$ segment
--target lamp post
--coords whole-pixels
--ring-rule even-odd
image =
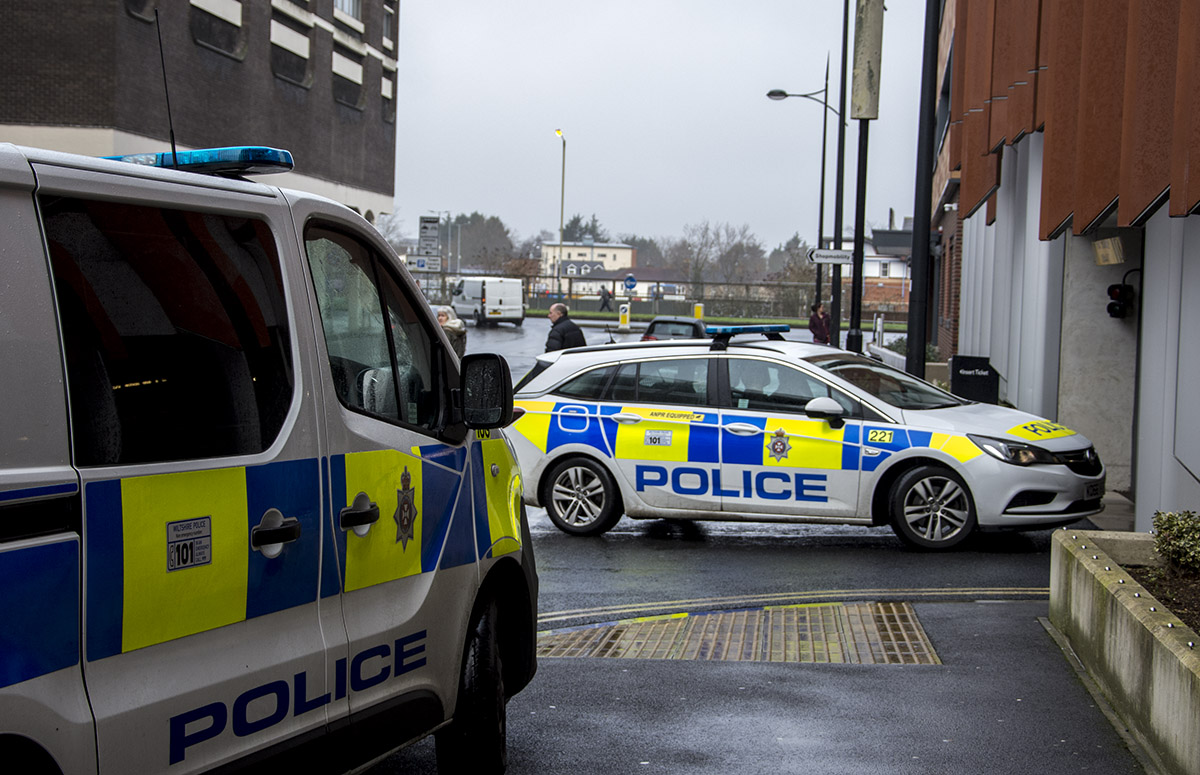
[[[817,245],[818,249],[824,248],[824,215],[826,184],[825,175],[826,171],[827,123],[828,115],[831,111],[841,120],[840,113],[828,105],[829,60],[827,56],[825,76],[825,81],[823,89],[807,93],[797,94],[789,93],[783,90],[772,90],[767,93],[768,98],[779,102],[790,97],[809,99],[822,105],[822,136],[819,193],[818,238]],[[815,294],[817,303],[821,302],[822,267],[818,264],[816,270]],[[818,94],[822,95],[820,101],[815,98]]]
[[[843,222],[845,139],[846,122],[843,118],[846,106],[847,59],[849,27],[850,0],[843,0],[842,22],[842,41],[840,59],[839,103],[836,112],[824,102],[825,107],[839,117],[838,130],[834,212],[834,224],[833,247],[838,250],[842,249]],[[841,304],[841,264],[833,264],[831,271],[831,315],[830,342],[836,346],[840,346]],[[796,95],[815,100],[816,91],[806,95]]]
[[[561,260],[563,251],[565,200],[565,174],[566,140],[562,129],[556,129],[555,134],[562,139],[562,166],[560,200],[560,221],[558,253],[555,263],[556,293],[561,298]]]

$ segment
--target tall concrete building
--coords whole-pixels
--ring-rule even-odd
[[[237,145],[269,145],[293,152],[296,171],[267,179],[273,183],[318,193],[349,205],[371,220],[392,209],[396,130],[396,54],[399,0],[6,0],[0,7],[0,141],[93,155],[109,155],[169,150],[168,97],[176,142],[180,149]]]

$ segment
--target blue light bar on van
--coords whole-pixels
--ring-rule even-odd
[[[290,172],[295,166],[290,151],[258,146],[237,146],[186,151],[138,154],[104,157],[113,160],[149,166],[211,174],[226,174],[247,175]]]
[[[712,336],[721,335],[725,335],[729,336],[739,334],[772,333],[781,333],[790,331],[790,325],[784,324],[774,324],[770,325],[717,326],[706,326],[706,333]]]

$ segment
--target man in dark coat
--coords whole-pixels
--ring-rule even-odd
[[[559,303],[555,303],[550,308],[548,315],[552,325],[546,344],[546,352],[576,347],[586,346],[584,335],[578,326],[568,318],[569,311],[566,305]]]
[[[611,307],[610,304],[612,295],[608,288],[602,286],[599,293],[600,304],[599,311],[611,311]]]

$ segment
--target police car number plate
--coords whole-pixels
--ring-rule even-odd
[[[168,572],[212,563],[211,515],[187,520],[167,523],[167,568]]]

